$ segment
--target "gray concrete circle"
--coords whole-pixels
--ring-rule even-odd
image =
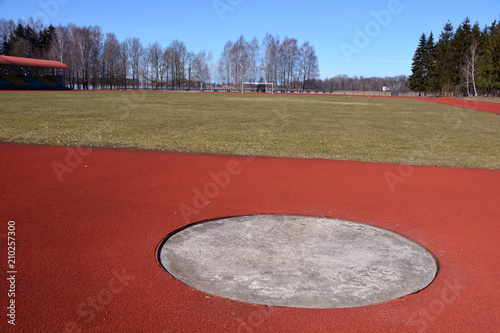
[[[433,254],[415,242],[399,234],[370,225],[332,218],[280,215],[259,215],[226,218],[195,224],[170,235],[159,249],[159,260],[167,272],[180,281],[203,292],[234,300],[272,306],[307,308],[344,308],[371,305],[413,294],[427,287],[434,279],[438,270],[438,264]]]

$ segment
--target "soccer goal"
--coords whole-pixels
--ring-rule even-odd
[[[268,92],[269,90],[269,85],[271,94],[275,93],[274,92],[273,86],[274,87],[273,83],[263,82],[242,82],[242,86],[241,91],[242,93],[247,92]]]

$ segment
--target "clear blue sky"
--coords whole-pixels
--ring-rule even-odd
[[[267,32],[284,37],[297,38],[300,44],[309,40],[316,48],[322,78],[343,74],[363,76],[390,76],[411,73],[411,60],[421,34],[433,31],[437,37],[449,19],[456,28],[468,15],[473,22],[478,21],[482,27],[500,19],[500,0],[397,0],[311,1],[279,0],[143,0],[139,1],[115,0],[0,0],[0,17],[16,21],[21,18],[35,17],[53,25],[73,23],[79,26],[99,25],[105,33],[114,32],[121,42],[128,37],[139,37],[144,46],[156,41],[166,46],[175,39],[185,42],[189,50],[197,52],[203,49],[211,50],[216,60],[228,40],[236,40],[241,34],[249,41],[255,36],[261,41]],[[383,13],[377,21],[372,13]]]

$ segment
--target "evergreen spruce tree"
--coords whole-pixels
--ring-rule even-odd
[[[465,63],[466,56],[472,42],[472,34],[471,30],[470,19],[467,17],[462,24],[458,27],[453,40],[452,43],[453,58],[449,60],[453,62],[453,74],[452,81],[455,87],[455,91],[460,92],[465,91],[466,87],[462,79],[462,70]]]
[[[7,55],[9,50],[9,44],[6,36],[3,36],[3,39],[1,44],[0,45],[0,55]]]
[[[421,92],[426,91],[425,81],[426,81],[425,55],[427,44],[427,39],[425,33],[423,33],[420,38],[418,46],[416,50],[413,58],[412,69],[412,73],[409,77],[409,89],[414,91]]]
[[[436,92],[440,90],[439,83],[437,63],[434,38],[433,33],[431,32],[426,42],[425,50],[424,55],[424,59],[425,77],[424,84],[426,91],[431,92]]]
[[[478,63],[478,85],[481,92],[494,95],[495,96],[500,96],[500,22],[494,21],[491,26],[485,28],[482,34],[482,40],[480,44],[482,51]]]
[[[441,34],[438,42],[435,47],[437,75],[437,77],[439,88],[446,96],[452,91],[453,81],[454,63],[450,60],[453,59],[453,52],[451,43],[454,36],[454,27],[449,20],[445,25]]]

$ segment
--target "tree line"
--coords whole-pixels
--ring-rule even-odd
[[[313,80],[312,85],[315,91],[333,92],[338,91],[369,91],[373,92],[378,91],[392,91],[405,93],[410,91],[408,87],[408,76],[404,75],[400,75],[391,77],[372,77],[356,76],[352,77],[345,75],[336,75],[336,76],[322,80]]]
[[[432,32],[428,35],[422,34],[413,58],[412,73],[409,78],[409,88],[414,91],[423,92],[440,92],[445,95],[457,95],[476,96],[481,95],[500,96],[500,23],[495,20],[492,24],[481,29],[478,22],[473,25],[468,17],[455,30],[452,24],[448,20],[436,43]]]
[[[157,90],[224,89],[240,89],[243,82],[268,82],[274,84],[275,89],[283,92],[294,91],[312,91],[365,90],[380,91],[384,86],[392,90],[407,91],[407,76],[379,78],[350,77],[341,75],[320,80],[318,60],[314,46],[308,41],[301,44],[296,38],[283,38],[268,33],[261,42],[256,38],[247,41],[242,35],[236,40],[227,42],[217,60],[210,51],[203,50],[198,52],[189,51],[184,42],[175,39],[165,48],[158,42],[150,43],[145,47],[138,38],[128,38],[120,42],[114,33],[103,33],[99,26],[78,26],[71,24],[47,27],[31,19],[15,23],[11,20],[0,19],[0,54],[23,57],[55,60],[65,63],[71,70],[58,70],[64,75],[66,84],[75,89],[153,89]],[[30,68],[31,71],[47,71],[40,69]],[[20,68],[6,68],[14,72]]]
[[[164,48],[158,41],[144,46],[138,38],[128,38],[120,42],[114,33],[103,33],[99,26],[78,26],[71,24],[45,27],[39,22],[31,20],[15,22],[0,19],[0,54],[23,57],[57,60],[71,67],[69,71],[64,71],[65,81],[72,87],[78,89],[98,88],[103,89],[132,88],[162,89],[200,89],[216,83],[222,83],[229,87],[238,87],[245,81],[267,81],[282,89],[305,89],[309,81],[319,78],[318,60],[313,46],[308,41],[299,46],[297,39],[285,37],[281,42],[279,37],[268,34],[261,44],[256,38],[247,42],[242,35],[237,41],[228,41],[218,60],[214,60],[211,51],[204,50],[197,52],[189,51],[184,42],[175,40]]]
[[[285,37],[282,41],[279,36],[274,36],[268,33],[261,44],[255,37],[252,41],[246,41],[242,35],[236,42],[228,41],[225,46],[219,61],[218,70],[222,82],[228,85],[238,85],[245,81],[252,82],[264,82],[272,83],[282,91],[304,91],[314,80],[319,79],[319,72],[318,59],[314,47],[307,41],[300,45],[297,39]]]
[[[211,54],[204,51],[196,53],[188,51],[184,43],[176,40],[164,49],[158,42],[151,43],[145,48],[138,38],[128,38],[120,43],[114,33],[108,33],[104,34],[99,26],[86,26],[80,27],[73,24],[44,27],[38,22],[31,20],[24,22],[20,20],[18,24],[2,19],[0,23],[0,54],[23,57],[56,60],[64,63],[69,66],[71,70],[64,70],[65,82],[74,89],[122,89],[133,88],[162,89],[167,87],[174,89],[194,87],[196,83],[211,81],[208,67],[211,60]],[[33,71],[45,71],[38,69],[29,69]],[[8,70],[17,70],[12,67]]]

